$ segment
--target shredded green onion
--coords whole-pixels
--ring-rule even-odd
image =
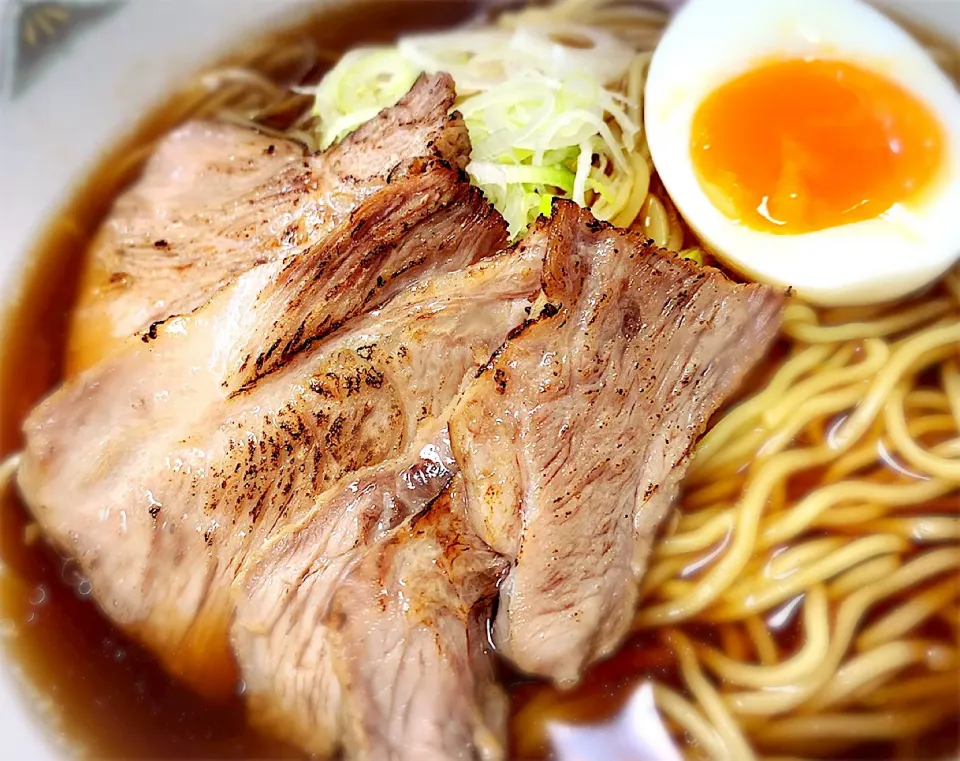
[[[679,257],[692,261],[696,264],[700,265],[704,265],[704,253],[702,249],[695,247],[682,250],[678,254]]]
[[[359,49],[345,55],[317,86],[314,110],[319,116],[322,146],[329,146],[386,107],[396,104],[421,72],[446,71],[453,76],[459,94],[455,108],[462,113],[473,144],[472,160],[466,171],[506,219],[512,236],[518,237],[539,214],[548,213],[553,197],[571,198],[580,205],[589,206],[597,216],[626,226],[635,219],[646,196],[650,177],[649,164],[639,151],[641,126],[629,116],[625,82],[636,69],[633,50],[615,37],[596,29],[550,24],[505,29],[493,28],[406,37],[395,46]]]

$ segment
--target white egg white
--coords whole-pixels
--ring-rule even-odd
[[[857,0],[690,0],[674,18],[654,53],[645,90],[645,124],[653,162],[669,194],[688,223],[726,264],[758,281],[794,288],[805,300],[822,305],[861,305],[897,299],[933,281],[960,258],[960,96],[953,82],[941,72],[923,48],[900,27],[873,8]],[[945,131],[945,163],[933,186],[909,207],[899,204],[877,218],[804,234],[780,235],[752,229],[724,215],[708,198],[697,179],[690,154],[692,120],[698,107],[713,90],[735,77],[775,58],[812,58],[842,60],[876,72],[900,84],[934,112]]]

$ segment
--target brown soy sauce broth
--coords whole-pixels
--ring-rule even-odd
[[[5,658],[48,732],[70,753],[99,758],[297,758],[300,754],[248,728],[240,686],[234,700],[213,706],[168,676],[150,655],[117,630],[89,598],[89,583],[80,578],[74,566],[42,540],[11,484],[0,493],[0,636]],[[61,380],[68,327],[87,245],[119,190],[134,177],[137,167],[117,173],[123,157],[157,138],[173,126],[160,107],[104,159],[57,218],[70,220],[69,224],[52,224],[31,257],[16,300],[5,309],[0,357],[0,457],[5,457],[21,446],[20,425],[33,406]],[[474,17],[478,5],[471,0],[407,0],[403,3],[371,0],[328,11],[278,36],[276,40],[310,37],[322,53],[339,53],[359,44],[387,41],[404,32],[453,26]]]

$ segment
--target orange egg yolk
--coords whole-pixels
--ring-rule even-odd
[[[755,229],[786,234],[805,233],[877,217],[897,203],[907,203],[931,183],[942,164],[944,145],[943,129],[930,109],[902,87],[883,76],[848,63],[829,60],[788,60],[771,62],[731,80],[711,93],[700,105],[693,119],[691,156],[698,179],[711,201],[727,216]]]

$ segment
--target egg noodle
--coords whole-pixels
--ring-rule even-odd
[[[620,681],[653,680],[657,705],[688,757],[731,759],[842,756],[863,743],[886,742],[902,759],[929,755],[924,734],[960,714],[960,517],[960,269],[954,269],[925,297],[883,307],[818,310],[797,302],[787,308],[781,343],[756,391],[722,414],[696,450],[680,504],[644,578],[634,632],[652,654],[637,667],[616,658],[604,667]],[[165,119],[171,125],[191,116],[209,116],[247,124],[319,149],[322,131],[310,93],[286,87],[340,56],[303,41],[272,42],[242,60],[207,73],[190,91],[173,99]],[[651,5],[600,0],[567,0],[503,14],[495,23],[508,30],[527,24],[560,22],[589,25],[616,35],[636,52],[619,87],[629,117],[640,125],[634,152],[645,173],[634,219],[624,221],[673,251],[698,246],[656,179],[641,131],[643,77],[667,16]],[[598,696],[589,676],[585,687],[564,693],[546,685],[530,685],[513,721],[512,735],[517,757],[538,758],[546,751],[546,726],[556,718],[568,720]],[[956,52],[939,46],[931,52],[949,74],[960,71]],[[116,172],[129,173],[153,147],[148,144]]]
[[[681,673],[695,703],[663,705],[664,711],[706,748],[722,743],[727,758],[749,758],[747,740],[760,751],[816,755],[837,753],[857,741],[902,740],[904,757],[917,757],[916,737],[958,711],[960,523],[956,511],[960,485],[960,272],[953,272],[935,298],[894,307],[847,311],[841,318],[796,304],[788,309],[784,329],[789,353],[763,389],[724,416],[697,449],[674,530],[659,546],[645,582],[636,627],[660,629],[675,645]],[[676,628],[689,620],[707,627],[702,640],[691,640]],[[706,714],[713,737],[696,737],[694,714]],[[782,630],[792,624],[797,648],[781,646]]]

